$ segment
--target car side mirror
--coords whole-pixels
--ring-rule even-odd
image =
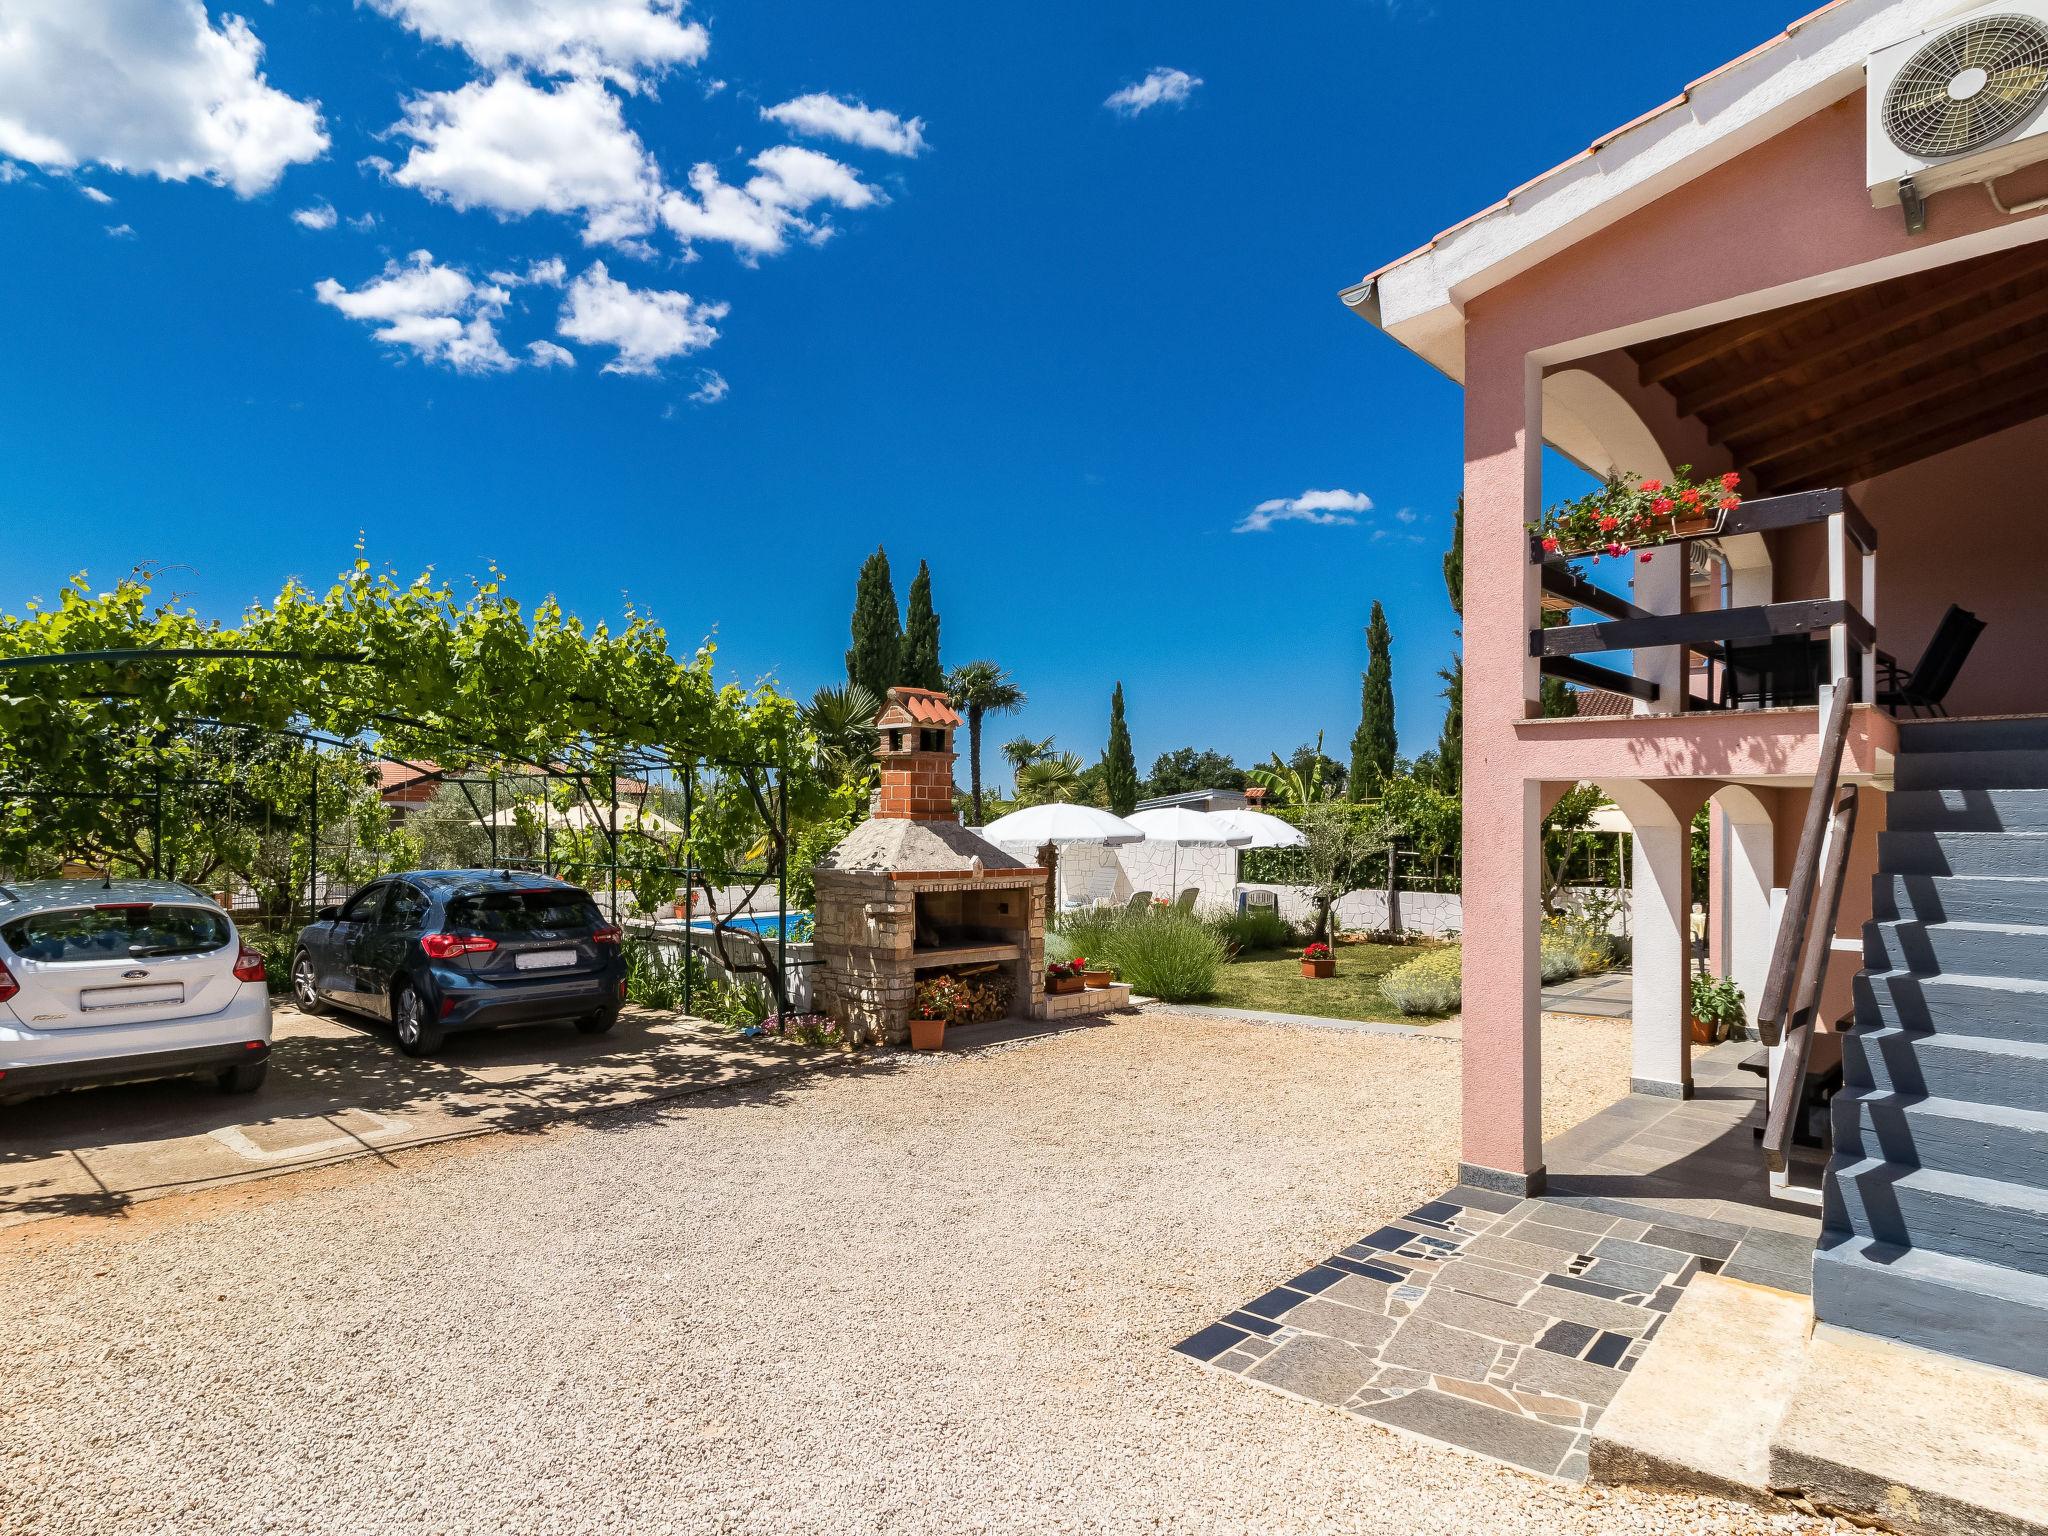
[[[338,919],[340,915],[340,910],[338,906],[329,905],[319,908],[316,913],[316,921],[333,921]]]

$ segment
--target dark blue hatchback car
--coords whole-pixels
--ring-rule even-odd
[[[334,1005],[392,1023],[399,1048],[408,1055],[430,1054],[450,1032],[535,1022],[570,1020],[585,1034],[611,1030],[625,994],[625,969],[619,929],[605,920],[587,891],[550,877],[491,870],[409,871],[376,880],[302,930],[292,966],[293,991],[299,1007],[313,1013]]]

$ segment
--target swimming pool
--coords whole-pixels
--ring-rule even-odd
[[[747,914],[726,919],[724,925],[729,930],[752,933],[769,938],[776,937],[781,930],[777,914],[763,914]],[[788,925],[787,939],[791,942],[807,942],[812,932],[812,918],[810,912],[794,912],[787,913]],[[690,925],[693,931],[711,933],[716,928],[712,920],[699,918],[692,921]]]

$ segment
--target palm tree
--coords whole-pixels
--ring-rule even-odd
[[[881,706],[872,691],[859,683],[840,688],[820,687],[809,704],[800,709],[801,722],[817,740],[817,764],[822,771],[844,783],[860,778],[874,767],[873,754],[877,738],[875,723]]]
[[[1333,791],[1324,783],[1322,747],[1323,734],[1319,731],[1314,752],[1302,765],[1299,753],[1295,764],[1283,761],[1276,751],[1268,764],[1248,770],[1247,777],[1251,782],[1266,789],[1273,804],[1299,807],[1333,798]]]
[[[1073,799],[1078,790],[1083,766],[1079,758],[1071,752],[1060,752],[1023,765],[1016,774],[1016,803],[1020,806],[1049,804]]]
[[[983,822],[983,797],[981,773],[981,740],[983,719],[988,715],[1014,712],[1026,703],[1026,693],[1013,682],[1006,670],[989,660],[973,660],[957,668],[948,676],[947,689],[954,707],[963,711],[969,728],[971,801],[976,825]]]
[[[1014,774],[1021,771],[1029,765],[1044,760],[1053,754],[1054,738],[1049,736],[1040,740],[1021,735],[1003,745],[1001,750],[1011,766]]]

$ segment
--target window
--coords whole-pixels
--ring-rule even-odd
[[[390,897],[383,914],[382,923],[385,927],[408,932],[418,929],[424,922],[431,908],[431,903],[425,895],[409,885],[401,882],[394,882],[390,887]]]
[[[599,913],[589,896],[579,890],[502,890],[459,895],[448,904],[448,923],[450,928],[497,937],[518,936],[538,932],[596,928],[600,923]]]
[[[27,960],[61,963],[116,959],[149,959],[208,953],[228,945],[232,931],[225,916],[209,908],[168,904],[130,903],[30,913],[0,927],[0,936],[13,953]]]
[[[367,923],[375,917],[388,886],[382,882],[367,887],[355,894],[341,909],[338,921],[350,923]]]

